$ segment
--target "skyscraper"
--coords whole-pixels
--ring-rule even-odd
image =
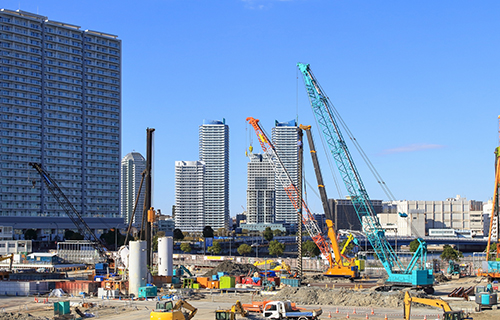
[[[144,183],[139,194],[139,190],[141,183],[142,173],[146,168],[146,160],[139,152],[131,152],[124,157],[121,162],[121,215],[125,218],[125,223],[129,223],[132,216],[137,195],[139,195],[133,220],[133,224],[136,225],[141,226],[142,221],[145,192],[145,188]]]
[[[192,232],[202,232],[205,225],[204,214],[204,175],[206,167],[204,161],[175,161],[175,227],[183,231]]]
[[[229,127],[225,123],[224,118],[222,121],[212,120],[204,120],[203,123],[199,128],[199,159],[205,163],[204,188],[204,221],[206,226],[211,226],[215,231],[219,228],[228,228],[229,220]]]
[[[1,141],[0,156],[1,175],[0,179],[1,195],[0,216],[65,216],[64,212],[46,189],[36,171],[27,165],[30,161],[40,163],[59,184],[70,201],[84,217],[118,217],[120,209],[120,192],[121,82],[121,42],[115,35],[88,30],[81,30],[79,26],[50,20],[45,16],[22,11],[0,9],[0,105],[1,109],[0,130]]]
[[[298,173],[298,134],[296,121],[292,120],[287,122],[278,122],[276,119],[275,125],[272,129],[272,137],[273,145],[275,146],[277,155],[279,156],[290,176],[294,184],[297,185]],[[276,222],[297,223],[298,221],[298,217],[297,212],[294,207],[284,188],[279,181],[275,181],[276,195]]]
[[[247,165],[247,214],[246,223],[255,224],[257,223],[270,224],[275,222],[275,174],[272,167],[266,158],[268,154],[252,154],[249,155],[250,161]]]

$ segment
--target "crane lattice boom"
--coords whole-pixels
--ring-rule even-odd
[[[258,137],[263,151],[267,154],[267,158],[276,175],[276,179],[281,183],[293,204],[294,208],[298,211],[304,209],[305,213],[302,216],[302,222],[309,234],[320,250],[323,256],[327,258],[331,266],[333,262],[328,243],[322,235],[322,233],[316,221],[304,201],[302,201],[302,204],[298,203],[299,194],[297,189],[277,154],[275,149],[258,123],[260,120],[250,117],[246,119],[253,127]]]

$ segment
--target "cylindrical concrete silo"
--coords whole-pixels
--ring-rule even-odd
[[[158,239],[158,274],[161,276],[173,276],[173,237],[163,237]]]
[[[146,241],[140,241],[131,241],[129,244],[130,248],[129,261],[129,294],[134,294],[135,297],[138,297],[140,287],[144,287],[146,285],[147,275],[147,245]]]

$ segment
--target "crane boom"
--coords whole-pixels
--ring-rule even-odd
[[[108,257],[106,253],[108,251],[102,240],[97,237],[82,217],[74,207],[53,178],[51,178],[47,171],[41,167],[41,165],[37,163],[29,163],[40,175],[47,188],[57,201],[77,228],[80,234],[84,236],[88,236],[89,240],[92,242],[94,247],[102,258],[108,260]]]
[[[291,178],[277,154],[275,149],[258,123],[260,121],[249,116],[246,120],[251,124],[254,129],[263,150],[267,155],[267,159],[275,172],[276,180],[278,180],[284,188],[294,207],[298,211],[304,209],[305,213],[302,216],[302,222],[309,234],[320,250],[323,256],[325,256],[331,265],[333,265],[333,261],[328,244],[322,235],[321,231],[316,221],[304,201],[302,203],[298,203],[298,191]]]
[[[363,231],[388,274],[387,282],[397,284],[432,288],[434,278],[431,270],[425,270],[426,255],[427,251],[425,242],[421,239],[419,248],[406,268],[400,260],[385,236],[385,232],[380,223],[368,194],[345,141],[328,98],[309,68],[309,64],[298,63],[298,67],[303,76],[305,85],[313,112],[337,166],[354,208],[362,225]]]

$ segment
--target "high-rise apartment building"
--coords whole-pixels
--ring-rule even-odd
[[[115,35],[88,30],[82,30],[79,26],[50,20],[45,16],[22,11],[0,10],[0,142],[0,185],[1,191],[0,216],[65,216],[64,212],[45,187],[35,170],[28,166],[29,161],[40,163],[59,184],[70,201],[84,217],[118,217],[120,210],[120,188],[121,56],[121,42]]]
[[[142,174],[146,168],[146,160],[139,152],[131,152],[124,157],[121,162],[121,215],[124,217],[125,223],[129,224],[132,217],[132,224],[140,227],[142,222],[145,191],[145,186],[143,185],[139,195],[140,184],[141,186]],[[133,215],[136,199],[138,199],[135,214]]]
[[[275,174],[272,167],[266,158],[268,154],[255,154],[251,153],[249,156],[251,161],[247,164],[247,210],[246,223],[255,224],[259,223],[264,224],[270,224],[275,222]]]
[[[298,182],[298,137],[297,124],[295,120],[292,120],[287,122],[281,122],[275,121],[275,127],[272,128],[272,140],[277,153],[289,174],[295,186]],[[276,192],[275,209],[276,215],[275,219],[277,222],[296,223],[298,222],[298,217],[297,212],[294,207],[284,188],[279,181],[275,181],[275,188]]]
[[[175,161],[175,227],[185,232],[201,232],[205,226],[204,213],[205,207],[204,202],[204,189],[206,166],[203,161]]]
[[[222,121],[212,120],[204,120],[202,125],[199,128],[199,159],[205,163],[204,188],[204,221],[206,226],[210,226],[215,230],[222,228],[228,228],[229,220],[229,127],[225,123],[224,118]]]

